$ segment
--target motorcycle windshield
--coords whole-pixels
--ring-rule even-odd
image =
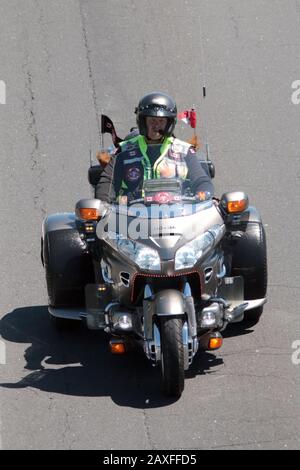
[[[174,259],[175,251],[188,242],[203,234],[212,227],[221,226],[224,222],[209,193],[207,198],[194,194],[188,176],[188,171],[181,161],[177,169],[161,158],[161,146],[148,146],[147,155],[150,161],[155,162],[150,166],[148,160],[133,148],[119,153],[114,157],[111,187],[109,198],[111,204],[106,216],[98,223],[97,235],[114,248],[122,246],[123,254],[133,247],[131,241],[127,247],[127,239],[147,246],[153,250],[159,250],[161,259],[166,260]]]
[[[135,147],[128,144],[125,151],[120,152],[115,155],[113,166],[109,198],[113,205],[115,205],[117,210],[133,212],[135,206],[143,206],[148,213],[147,207],[154,211],[156,206],[160,210],[162,205],[174,208],[174,215],[182,216],[186,205],[201,205],[211,203],[211,195],[203,193],[199,194],[194,194],[188,175],[188,170],[187,165],[184,159],[178,160],[171,158],[163,147],[165,146],[156,144],[147,146],[141,151],[137,151]],[[198,158],[195,153],[195,158]]]

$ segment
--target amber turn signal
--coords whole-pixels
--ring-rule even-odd
[[[228,202],[227,209],[228,213],[237,213],[242,212],[247,209],[247,207],[248,203],[246,199],[241,199],[243,200],[230,201]]]
[[[210,338],[209,343],[209,348],[210,350],[214,350],[218,349],[222,346],[223,342],[223,338],[221,337],[212,337],[214,338]]]
[[[98,209],[94,208],[80,208],[79,210],[80,218],[83,220],[98,220],[100,219],[100,215]]]
[[[112,354],[119,354],[117,355],[125,354],[126,352],[126,348],[124,343],[122,342],[110,342],[110,350]]]

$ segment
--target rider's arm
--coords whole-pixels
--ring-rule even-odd
[[[110,161],[106,166],[101,175],[96,187],[95,196],[98,199],[108,202],[115,200],[116,196],[119,192],[121,184],[122,178],[122,159],[118,158],[118,154],[115,154]]]
[[[188,173],[187,177],[191,182],[192,189],[195,194],[199,192],[209,192],[213,197],[214,193],[214,187],[211,179],[206,172],[197,158],[193,150],[189,150],[188,154],[186,156],[186,161],[188,169]]]

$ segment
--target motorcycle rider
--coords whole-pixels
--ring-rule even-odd
[[[171,178],[178,177],[184,180],[189,179],[192,191],[199,196],[200,200],[204,200],[213,196],[214,192],[212,181],[197,158],[193,147],[189,144],[174,137],[173,133],[177,120],[177,109],[175,101],[165,93],[154,92],[144,96],[140,101],[135,111],[139,134],[132,137],[120,143],[119,149],[103,171],[97,185],[95,194],[96,198],[109,202],[118,199],[120,203],[127,203],[128,198],[135,198],[135,194],[140,191],[144,180],[163,177]]]

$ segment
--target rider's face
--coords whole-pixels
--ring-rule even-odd
[[[146,119],[147,133],[147,137],[151,140],[155,141],[156,140],[161,140],[162,136],[162,134],[158,131],[164,131],[167,124],[167,118],[163,117],[151,117],[147,116]]]

